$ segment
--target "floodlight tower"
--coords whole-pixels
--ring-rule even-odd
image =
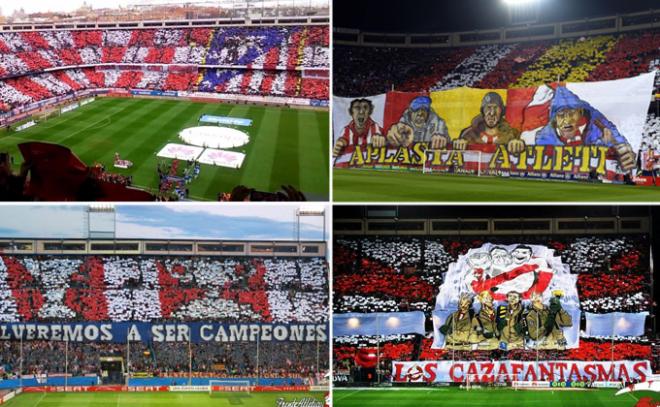
[[[507,6],[509,17],[509,22],[511,25],[524,24],[532,24],[538,22],[538,12],[539,0],[503,0],[503,3]]]
[[[300,229],[301,217],[321,217],[323,221],[323,228],[322,241],[325,241],[326,235],[326,212],[324,206],[303,206],[296,209],[296,221],[295,225],[296,239],[297,243],[300,243]]]
[[[114,204],[102,203],[93,203],[88,206],[87,211],[87,235],[88,239],[116,239],[116,210]]]

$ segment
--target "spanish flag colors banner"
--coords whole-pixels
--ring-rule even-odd
[[[454,139],[458,138],[464,128],[476,118],[481,112],[482,101],[487,94],[494,93],[499,94],[506,106],[507,102],[507,92],[504,88],[495,90],[461,87],[450,90],[431,92],[432,108],[437,112],[439,116],[445,119],[447,126],[450,138]]]

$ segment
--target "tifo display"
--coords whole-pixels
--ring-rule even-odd
[[[0,381],[0,390],[21,387],[26,391],[65,392],[63,386],[83,386],[80,391],[177,391],[231,394],[291,391],[303,394],[321,382],[328,363],[328,270],[324,258],[306,255],[283,258],[272,256],[231,256],[73,255],[25,255],[4,253],[0,258],[0,336],[3,344],[1,356],[5,378]],[[213,386],[230,387],[235,390],[209,391]]]
[[[271,26],[241,27],[175,28],[116,30],[67,30],[31,32],[0,32],[0,112],[7,111],[32,103],[84,89],[105,88],[136,89],[171,91],[189,91],[195,85],[202,92],[249,95],[264,95],[313,99],[328,99],[327,80],[303,78],[298,68],[328,69],[329,65],[329,39],[327,26]],[[198,70],[199,64],[209,67]],[[54,72],[40,73],[47,69]]]
[[[636,153],[641,147],[649,95],[653,88],[655,72],[634,78],[603,82],[553,84],[535,87],[494,90],[466,88],[434,91],[427,94],[397,92],[357,98],[334,98],[335,167],[395,169],[413,169],[464,174],[583,180],[624,181],[636,164]]]
[[[233,20],[230,26],[216,20],[138,23],[124,24],[67,24],[0,27],[0,129],[17,137],[0,137],[0,152],[7,153],[11,188],[0,200],[78,201],[279,200],[326,200],[328,193],[327,136],[330,45],[328,18],[324,17],[305,16],[294,20]],[[42,154],[23,156],[19,143],[39,141]],[[308,70],[327,74],[310,76]],[[92,99],[98,100],[92,106],[84,106]],[[201,151],[184,147],[199,146]]]
[[[521,25],[507,22],[505,10],[497,10],[475,31],[462,17],[465,12],[486,13],[485,9],[518,7],[497,2],[482,5],[460,3],[440,9],[445,17],[452,14],[451,24],[466,25],[458,32],[423,31],[438,24],[409,21],[406,31],[393,31],[384,26],[373,32],[384,20],[404,24],[404,15],[377,19],[368,27],[338,26],[333,51],[333,199],[358,202],[524,201],[656,201],[660,143],[657,118],[660,107],[660,86],[659,63],[660,31],[649,24],[658,14],[643,8],[638,14],[611,14],[594,23],[589,11],[572,21],[548,19],[557,6],[532,0],[521,7],[546,9]],[[570,15],[578,10],[568,5],[560,7]],[[337,24],[349,23],[338,14]],[[373,18],[371,12],[356,20]],[[604,5],[594,7],[606,13]]]
[[[583,237],[576,236],[498,237],[485,235],[462,237],[337,237],[334,246],[334,304],[333,329],[335,384],[389,381],[395,383],[479,383],[544,382],[546,389],[559,382],[613,382],[617,385],[646,380],[652,376],[660,357],[647,321],[653,310],[650,283],[648,238],[644,235]]]

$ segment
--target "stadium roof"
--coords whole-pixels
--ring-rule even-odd
[[[464,31],[490,29],[502,27],[508,25],[508,10],[502,0],[476,0],[444,1],[422,0],[414,2],[388,2],[386,6],[380,0],[363,0],[359,1],[343,0],[334,0],[333,5],[333,23],[335,27],[358,29],[362,31],[416,33]],[[660,8],[657,0],[633,0],[629,1],[613,0],[589,0],[583,1],[561,0],[538,0],[538,23],[547,23],[590,18],[637,12]]]
[[[395,206],[391,205],[377,206],[342,205],[333,207],[333,218],[338,219],[390,218],[395,216],[387,216],[393,213],[400,219],[443,218],[532,218],[571,217],[608,217],[612,216],[631,217],[646,217],[652,214],[660,215],[660,210],[655,207],[643,206],[564,206],[500,205],[451,206],[407,205]]]

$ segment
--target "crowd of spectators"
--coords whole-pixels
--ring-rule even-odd
[[[329,69],[329,28],[321,26],[271,26],[267,27],[230,27],[182,29],[59,31],[0,33],[0,111],[8,111],[19,106],[84,89],[99,88],[126,88],[187,91],[196,90],[198,84],[201,91],[262,95],[329,99],[328,80],[307,77],[302,73],[307,69]],[[218,66],[204,70],[199,74],[195,71],[136,69],[132,64],[163,64],[173,66]],[[96,65],[101,64],[123,64],[129,67],[109,66],[79,69],[77,65]],[[43,74],[44,69],[61,68],[69,69]]]
[[[606,61],[606,55],[614,46],[617,40],[614,36],[596,36],[587,38],[583,37],[575,40],[564,40],[555,45],[548,48],[545,53],[532,63],[522,76],[518,80],[514,86],[519,87],[535,86],[544,83],[554,82],[558,80],[574,82],[583,82],[589,79],[590,72]]]
[[[182,29],[175,28],[120,30],[12,32],[0,32],[0,77],[19,75],[46,69],[80,64],[119,63],[139,63],[196,65],[245,66],[270,68],[281,67],[289,69],[329,68],[329,27],[317,26],[259,26],[253,27],[230,27]]]
[[[371,237],[354,239],[344,238],[338,239],[335,244],[334,283],[334,307],[336,312],[363,312],[417,310],[430,311],[433,307],[435,297],[450,264],[458,260],[458,256],[466,253],[470,248],[480,246],[485,241],[498,241],[502,244],[520,243],[507,238],[435,239],[416,237]],[[561,239],[540,237],[532,243],[542,244],[554,249],[573,274],[578,274],[577,287],[583,311],[601,313],[618,311],[625,312],[646,311],[652,309],[648,242],[645,236],[595,237],[586,236]]]
[[[328,319],[328,267],[323,258],[263,258],[184,256],[63,256],[0,256],[0,322],[147,321],[209,321],[227,323],[252,322],[291,323],[325,323]],[[182,375],[186,378],[189,371],[189,351],[192,355],[192,370],[196,376],[233,377],[275,377],[312,378],[318,370],[327,371],[328,349],[326,342],[273,342],[261,341],[258,353],[256,343],[241,342],[240,346],[219,342],[187,343],[156,343],[130,342],[130,371],[164,377]],[[63,374],[67,354],[69,373],[74,375],[101,374],[100,357],[105,356],[126,356],[127,345],[112,343],[68,343],[52,341],[1,341],[0,346],[0,367],[4,371],[3,378],[15,377],[20,370],[22,353],[22,374]]]
[[[520,237],[479,237],[459,238],[397,237],[382,237],[338,238],[334,245],[333,309],[337,313],[358,312],[367,313],[417,310],[425,312],[429,321],[442,278],[451,263],[455,262],[471,248],[480,246],[487,241],[504,245],[519,243]],[[576,277],[581,311],[595,313],[652,311],[655,306],[652,297],[649,242],[647,237],[642,235],[625,236],[567,236],[562,238],[539,236],[527,239],[529,244],[542,244],[554,249],[555,253]],[[360,349],[380,350],[382,378],[390,374],[392,360],[491,360],[496,359],[535,360],[537,353],[523,350],[511,351],[449,351],[442,349],[431,349],[432,335],[430,331],[428,335],[346,336],[333,338],[335,369],[349,370],[360,368],[356,362]],[[610,360],[613,342],[615,359],[651,359],[655,370],[660,367],[658,355],[651,353],[655,346],[652,333],[647,330],[644,336],[636,338],[625,337],[605,338],[586,337],[583,330],[579,348],[562,351],[541,351],[540,360]]]
[[[548,40],[502,45],[488,45],[477,47],[441,48],[369,47],[338,45],[334,46],[334,94],[338,96],[353,97],[379,94],[392,90],[411,92],[448,89],[463,86],[491,89],[534,86],[559,80],[576,82],[605,80],[625,78],[656,70],[659,65],[660,30],[613,35],[583,37],[558,41]],[[660,74],[656,79],[656,90],[660,84]]]
[[[92,256],[22,257],[1,256],[0,261],[0,321],[178,321],[209,320],[221,322],[302,322],[319,323],[327,320],[328,296],[327,266],[323,259],[263,259],[191,257],[163,258],[135,256],[119,256],[97,257]]]
[[[327,79],[305,77],[301,71],[240,69],[205,69],[199,74],[195,72],[180,72],[107,68],[85,68],[83,69],[69,69],[52,73],[45,73],[9,79],[0,82],[0,111],[7,111],[22,105],[72,93],[79,90],[102,88],[142,89],[172,91],[192,91],[198,88],[202,92],[268,96],[294,97],[320,99],[329,99]]]
[[[129,352],[130,373],[137,376],[146,374],[158,377],[187,377],[192,366],[193,377],[231,377],[250,378],[254,377],[269,378],[309,378],[314,376],[317,370],[317,361],[319,371],[326,371],[328,364],[328,347],[326,343],[306,342],[270,342],[264,341],[259,344],[259,360],[257,364],[256,343],[242,342],[239,347],[235,344],[211,342],[193,343],[189,347],[189,343],[153,343],[131,342]],[[74,376],[93,374],[101,375],[100,358],[110,356],[127,357],[127,345],[115,343],[68,343],[57,341],[40,341],[20,342],[3,341],[0,345],[0,368],[4,368],[2,378],[6,379],[16,376],[21,370],[21,345],[23,354],[22,375],[44,375],[63,374],[68,360],[68,373]]]
[[[656,115],[655,113],[650,113],[647,117],[647,119],[644,126],[643,135],[641,146],[641,150],[644,151],[652,150],[657,154],[660,150],[660,115]]]
[[[439,81],[431,90],[442,90],[465,86],[472,87],[491,71],[494,67],[498,65],[500,60],[506,57],[511,51],[514,46],[508,45],[486,45],[476,49],[474,53],[460,63],[448,74]]]

